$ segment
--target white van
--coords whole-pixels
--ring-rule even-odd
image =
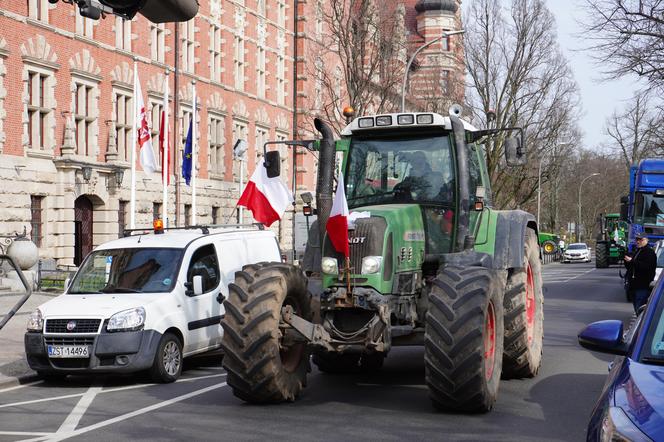
[[[63,294],[41,305],[29,318],[25,341],[26,356],[30,367],[46,378],[82,373],[122,373],[149,370],[154,380],[160,382],[172,382],[180,376],[183,357],[219,348],[223,332],[219,322],[224,313],[222,302],[228,294],[228,284],[234,281],[234,274],[246,264],[282,260],[275,234],[257,225],[216,228],[201,227],[183,230],[171,230],[161,234],[143,232],[103,244],[89,254]]]

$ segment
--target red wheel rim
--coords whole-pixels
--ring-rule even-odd
[[[485,322],[484,346],[485,375],[487,380],[491,379],[493,375],[494,369],[496,345],[495,317],[495,313],[493,303],[489,301]]]
[[[535,292],[534,279],[531,265],[528,261],[527,266],[527,275],[525,299],[526,315],[526,328],[528,344],[532,342],[534,336],[535,322],[535,315],[536,309]]]

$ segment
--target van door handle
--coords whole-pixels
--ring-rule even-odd
[[[221,304],[222,304],[225,299],[225,297],[220,291],[216,298],[218,303]]]

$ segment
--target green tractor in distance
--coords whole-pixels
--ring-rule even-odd
[[[425,378],[431,400],[437,408],[456,411],[485,412],[493,407],[501,379],[535,377],[542,361],[543,315],[542,277],[535,217],[520,210],[493,210],[483,142],[507,129],[477,130],[454,114],[447,117],[431,113],[400,113],[356,118],[342,131],[342,139],[335,141],[332,130],[318,118],[314,124],[323,137],[318,147],[317,205],[318,219],[311,228],[304,268],[284,263],[259,263],[237,272],[224,305],[223,363],[228,373],[227,381],[238,398],[251,403],[271,403],[295,400],[305,385],[311,361],[324,373],[372,372],[379,369],[392,347],[424,345]],[[325,229],[331,211],[335,164],[344,175],[345,192],[351,213],[349,224],[349,259],[334,249]],[[505,154],[507,165],[524,165],[526,156],[518,137],[506,137]],[[265,152],[267,177],[279,176],[279,151]]]
[[[598,217],[599,231],[597,238],[595,255],[596,268],[607,268],[611,264],[622,264],[627,248],[626,236],[628,231],[628,225],[623,219],[622,221],[619,213],[612,213],[610,214],[602,214]]]
[[[540,232],[539,231],[538,236],[539,243],[542,248],[543,252],[548,255],[556,253],[559,251],[559,246],[560,238],[557,234]]]

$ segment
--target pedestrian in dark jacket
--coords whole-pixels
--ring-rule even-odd
[[[624,259],[627,270],[627,281],[628,289],[631,293],[635,312],[638,312],[639,308],[647,303],[650,292],[650,284],[653,280],[656,274],[657,260],[656,254],[648,245],[648,240],[645,236],[637,235],[636,240],[637,248],[633,256],[626,255]]]

